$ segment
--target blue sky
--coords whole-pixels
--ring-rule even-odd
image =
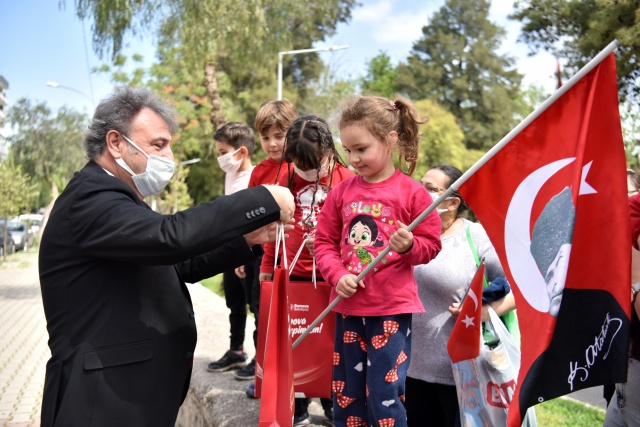
[[[57,0],[0,0],[0,39],[2,43],[0,73],[9,83],[7,95],[10,105],[22,97],[45,102],[54,110],[66,105],[81,111],[92,112],[93,104],[87,97],[97,102],[111,92],[113,86],[106,74],[90,74],[89,69],[105,63],[92,52],[90,23],[83,24],[74,14],[74,0],[66,0],[66,9],[59,9]],[[396,62],[405,59],[414,41],[420,37],[422,25],[428,24],[429,17],[444,4],[444,0],[360,0],[361,6],[353,11],[353,18],[348,24],[340,25],[336,35],[326,42],[315,46],[349,45],[349,49],[333,52],[321,53],[322,57],[339,74],[356,78],[364,73],[367,61],[383,50]],[[516,43],[520,24],[505,19],[512,9],[512,0],[493,0],[491,12],[492,20],[508,30],[508,35],[501,52],[517,57],[519,71],[525,75],[525,84],[542,84],[549,93],[554,89],[555,60],[549,55],[528,56],[526,47]],[[140,53],[150,61],[154,56],[152,36],[143,38],[131,36],[126,39],[125,54]],[[45,86],[46,81],[54,81],[80,92],[85,96],[70,90]]]

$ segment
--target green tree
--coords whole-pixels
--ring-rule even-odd
[[[306,97],[298,102],[298,110],[300,114],[312,114],[327,120],[334,114],[339,104],[356,91],[356,85],[355,81],[339,78],[330,67],[325,67],[320,76],[309,83],[309,90]]]
[[[11,159],[0,163],[0,193],[3,195],[0,198],[0,218],[9,219],[17,215],[24,209],[28,207],[35,194],[35,187],[29,175],[23,173],[21,167],[15,165]],[[3,221],[1,229],[3,244],[3,248],[7,248],[7,221]],[[3,252],[3,256],[6,257],[6,252]]]
[[[422,116],[426,114],[429,119],[427,123],[421,125],[420,129],[422,136],[420,141],[418,162],[414,175],[417,179],[421,178],[428,169],[439,164],[450,164],[464,171],[469,166],[466,162],[467,149],[464,144],[464,134],[456,122],[455,117],[435,102],[430,100],[421,100],[414,103]]]
[[[277,52],[297,48],[302,43],[305,48],[333,33],[338,23],[348,20],[355,0],[321,0],[313,2],[291,2],[287,0],[248,0],[241,2],[230,0],[172,0],[168,1],[152,0],[129,1],[111,0],[75,0],[76,13],[81,19],[92,18],[93,22],[94,48],[99,55],[109,51],[114,58],[120,51],[125,34],[149,31],[183,46],[182,59],[187,65],[201,72],[211,107],[210,119],[216,128],[228,120],[222,106],[217,70],[223,67],[229,76],[235,76],[234,84],[239,85],[251,78],[256,65],[275,66]],[[316,55],[296,56],[291,62],[306,63],[317,59]],[[305,67],[299,65],[291,75],[295,79],[305,72]]]
[[[367,63],[367,72],[365,76],[360,79],[360,83],[363,93],[369,95],[376,95],[388,98],[392,98],[397,90],[397,77],[398,73],[396,67],[392,65],[390,56],[385,52],[381,52]]]
[[[490,22],[488,18],[490,2],[486,0],[447,0],[444,6],[432,16],[429,25],[422,27],[423,37],[414,43],[412,51],[406,63],[398,66],[398,83],[400,90],[413,99],[433,99],[453,114],[464,132],[466,147],[473,149],[487,149],[501,139],[515,124],[514,113],[518,107],[516,102],[522,77],[514,68],[515,60],[507,55],[499,55],[497,51],[505,34],[504,30]]]
[[[529,45],[533,53],[544,50],[566,60],[565,73],[572,74],[584,65],[613,40],[617,39],[621,44],[617,53],[617,69],[621,98],[633,97],[636,103],[640,96],[640,87],[637,83],[640,73],[640,18],[640,1],[584,0],[517,0],[514,5],[514,13],[509,17],[523,22],[520,39]]]
[[[63,107],[54,115],[45,103],[32,103],[29,99],[21,98],[9,109],[7,117],[13,133],[8,139],[15,163],[21,166],[26,173],[32,177],[36,182],[45,184],[50,193],[47,197],[38,195],[36,208],[48,203],[49,210],[59,193],[59,189],[63,188],[71,178],[74,172],[80,169],[86,161],[82,144],[88,119],[86,115],[69,108]]]

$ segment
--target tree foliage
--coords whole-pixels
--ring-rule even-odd
[[[381,52],[367,63],[367,71],[365,76],[360,79],[360,83],[363,93],[369,95],[376,95],[385,97],[391,99],[397,91],[397,78],[398,72],[395,66],[391,62],[390,56],[385,52]]]
[[[76,13],[82,19],[93,18],[94,49],[99,55],[109,51],[114,59],[121,50],[123,37],[128,33],[150,32],[181,48],[182,60],[189,66],[201,73],[210,103],[210,120],[216,127],[228,120],[222,104],[217,73],[219,69],[225,70],[237,95],[247,88],[267,83],[275,87],[275,68],[278,51],[310,47],[313,43],[333,34],[338,23],[347,21],[356,0],[318,0],[311,2],[292,2],[288,0],[247,0],[240,2],[232,0],[75,0]],[[291,57],[288,62],[294,66],[285,68],[285,78],[299,83],[309,78],[311,73],[316,78],[319,74],[319,56],[310,54]]]
[[[453,114],[464,132],[466,147],[473,149],[487,149],[501,139],[515,124],[513,114],[517,107],[516,101],[522,76],[514,69],[515,59],[505,55],[499,55],[497,51],[505,34],[504,30],[490,22],[488,18],[490,2],[486,0],[447,0],[444,6],[432,16],[431,22],[422,29],[423,37],[415,42],[407,62],[398,67],[398,88],[412,99],[433,99]]]
[[[427,123],[421,125],[420,130],[422,134],[419,147],[419,156],[414,177],[421,178],[428,169],[439,164],[450,164],[462,170],[466,169],[471,164],[466,164],[466,154],[467,150],[464,144],[464,134],[456,122],[455,117],[436,103],[430,100],[419,100],[415,104],[420,114],[426,114],[429,119]]]
[[[34,103],[27,99],[21,97],[8,111],[7,119],[14,133],[8,139],[14,160],[37,184],[45,184],[51,194],[39,195],[35,202],[39,204],[32,208],[39,207],[57,197],[58,189],[63,188],[71,178],[74,172],[80,169],[86,161],[82,144],[88,121],[87,115],[63,106],[55,115],[45,103]]]
[[[640,72],[640,1],[634,0],[615,1],[605,0],[517,0],[514,6],[515,12],[509,17],[519,20],[523,23],[520,39],[529,45],[533,53],[544,50],[566,60],[565,73],[572,74],[582,67],[607,45],[616,38],[621,44],[617,52],[617,71],[622,99],[631,96],[636,100],[640,99],[640,88],[637,83]]]
[[[0,162],[0,193],[3,195],[0,198],[0,218],[6,219],[10,219],[19,214],[23,209],[28,208],[35,194],[36,187],[29,175],[22,172],[21,166],[15,165],[11,159]],[[3,247],[7,249],[7,221],[3,221],[0,230],[0,238],[2,238],[4,243]],[[7,255],[5,250],[4,256]]]

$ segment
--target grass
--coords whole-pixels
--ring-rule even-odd
[[[5,257],[0,257],[0,269],[16,268],[20,268],[20,269],[29,267],[33,261],[33,254],[37,254],[38,250],[38,246],[30,246],[27,251],[18,251]]]
[[[224,297],[224,292],[223,288],[222,279],[223,275],[221,274],[200,281],[201,284],[206,288],[210,290],[219,296]]]
[[[604,420],[605,412],[603,409],[591,407],[569,399],[557,398],[534,406],[536,414],[538,427],[572,427],[576,426],[583,427],[602,427]]]

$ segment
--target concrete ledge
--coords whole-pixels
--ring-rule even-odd
[[[229,312],[224,299],[198,284],[188,285],[194,307],[198,334],[192,378],[187,397],[180,410],[175,427],[246,427],[257,426],[259,420],[260,400],[247,398],[245,391],[252,381],[240,381],[235,379],[233,371],[221,373],[212,373],[207,371],[207,364],[220,358],[229,348]],[[309,407],[312,426],[330,426],[322,415],[322,410],[318,399],[313,399]],[[245,348],[250,358],[255,354],[252,341],[254,326],[253,317],[247,319],[247,328],[245,338]]]
[[[198,335],[198,340],[195,353],[194,367],[189,391],[187,397],[180,410],[176,424],[177,427],[223,427],[258,426],[259,400],[248,398],[244,392],[252,381],[239,381],[234,378],[234,371],[219,373],[207,372],[207,364],[222,357],[229,347],[229,312],[224,299],[198,284],[189,284],[189,289],[194,306]],[[245,342],[246,350],[250,357],[254,357],[254,349],[252,344],[253,318],[248,318]]]

